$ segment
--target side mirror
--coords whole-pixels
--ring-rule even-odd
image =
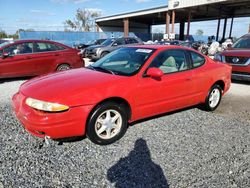
[[[115,44],[114,42],[112,46],[117,46],[119,45],[115,42]]]
[[[146,75],[152,78],[160,79],[164,74],[162,70],[158,68],[154,67],[150,68],[149,68],[146,73]]]
[[[2,59],[4,59],[10,56],[10,54],[6,52],[2,53],[2,57],[1,55]]]

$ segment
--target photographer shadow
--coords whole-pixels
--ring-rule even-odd
[[[134,149],[130,152],[128,156],[124,158],[122,158],[114,165],[108,170],[107,175],[108,180],[112,183],[115,183],[115,187],[119,188],[124,187],[155,187],[159,188],[161,187],[168,188],[169,186],[167,180],[164,175],[163,171],[160,166],[156,164],[152,161],[150,152],[146,142],[144,139],[138,139],[135,143]]]

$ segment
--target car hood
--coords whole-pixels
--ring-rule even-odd
[[[66,105],[73,107],[74,106],[86,105],[95,104],[96,100],[102,98],[106,91],[112,88],[110,86],[114,87],[118,85],[118,87],[126,87],[127,84],[126,81],[128,77],[110,74],[84,68],[79,68],[81,69],[77,69],[50,74],[32,79],[24,83],[20,88],[20,92],[27,97],[29,97],[44,101],[50,102],[54,102]]]
[[[90,46],[86,49],[92,50],[98,48],[106,47],[103,45],[92,45]]]
[[[222,55],[225,56],[233,56],[233,57],[235,56],[239,57],[237,56],[242,57],[250,57],[250,49],[240,49],[232,48],[234,49],[227,50],[222,52]]]

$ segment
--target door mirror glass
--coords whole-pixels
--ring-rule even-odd
[[[150,68],[147,70],[147,71],[146,75],[152,78],[160,79],[164,74],[162,70],[158,68],[154,67]]]

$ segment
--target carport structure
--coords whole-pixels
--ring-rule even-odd
[[[204,21],[213,20],[218,20],[217,31],[216,36],[216,40],[218,40],[220,33],[220,28],[221,20],[224,20],[224,25],[222,33],[222,40],[225,39],[227,23],[228,19],[231,19],[231,23],[228,37],[231,37],[232,33],[233,23],[234,18],[239,17],[245,17],[250,16],[250,1],[248,0],[181,0],[169,0],[168,5],[144,10],[121,14],[111,16],[103,17],[96,19],[96,23],[98,27],[98,30],[107,31],[111,31],[115,32],[117,31],[124,32],[124,36],[128,36],[129,32],[141,33],[145,33],[149,34],[151,29],[151,25],[156,25],[165,24],[166,26],[165,32],[168,39],[170,34],[175,32],[174,23],[180,23],[179,32],[179,39],[184,41],[185,33],[187,37],[190,33],[190,22]],[[185,23],[187,23],[187,27],[185,30]]]

